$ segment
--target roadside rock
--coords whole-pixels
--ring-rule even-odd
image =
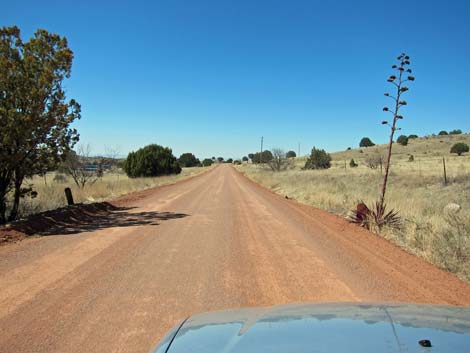
[[[458,213],[460,211],[461,207],[461,206],[455,203],[448,203],[444,208],[444,212],[447,213]]]

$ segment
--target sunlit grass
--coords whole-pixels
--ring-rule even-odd
[[[65,180],[59,182],[54,179],[56,173],[49,173],[45,178],[37,176],[31,179],[25,181],[25,185],[31,184],[34,190],[38,193],[36,198],[25,198],[21,200],[20,207],[20,216],[23,217],[32,214],[61,207],[66,205],[66,201],[64,190],[66,187],[70,187],[72,191],[75,203],[90,202],[98,202],[106,200],[111,200],[117,197],[133,192],[164,185],[168,185],[203,172],[212,167],[204,167],[198,168],[184,168],[180,174],[150,178],[128,178],[123,172],[110,173],[105,173],[103,177],[99,179],[93,184],[88,184],[82,189],[77,187],[70,176],[65,176]]]

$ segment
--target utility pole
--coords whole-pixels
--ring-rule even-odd
[[[261,138],[261,148],[260,153],[260,157],[259,161],[260,159],[260,164],[262,163],[262,159],[263,147],[263,135]]]

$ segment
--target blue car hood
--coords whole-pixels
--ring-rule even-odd
[[[265,308],[254,308],[222,311],[199,314],[189,318],[171,332],[154,352],[183,353],[311,353],[391,353],[395,352],[444,353],[457,353],[470,352],[470,308],[425,305],[327,304],[292,304]]]

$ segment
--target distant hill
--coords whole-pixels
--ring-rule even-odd
[[[392,151],[392,156],[396,159],[408,159],[409,155],[425,157],[451,156],[450,151],[452,145],[458,142],[463,142],[470,145],[470,134],[462,134],[458,135],[426,136],[408,140],[408,146],[403,146],[395,142]],[[379,153],[383,155],[388,147],[388,143],[365,148],[356,148],[349,150],[331,153],[332,159],[335,160],[361,159],[371,155]],[[465,156],[469,155],[467,152]]]

